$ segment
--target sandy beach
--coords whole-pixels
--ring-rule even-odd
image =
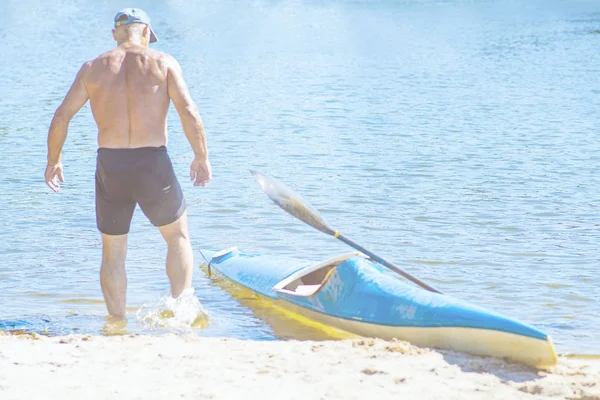
[[[83,336],[46,337],[34,335],[0,335],[0,399],[154,399],[177,398],[218,399],[256,398],[271,399],[452,399],[565,399],[600,400],[600,359],[561,358],[557,366],[548,371],[540,371],[494,359],[474,357],[452,352],[418,348],[407,343],[365,339],[330,341],[248,341],[223,338],[205,338],[171,334],[167,335]]]

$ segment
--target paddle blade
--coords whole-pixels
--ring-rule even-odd
[[[290,214],[318,230],[327,234],[332,235],[336,232],[329,227],[320,214],[306,201],[282,183],[273,178],[269,177],[258,171],[250,170],[252,174],[265,194],[276,204]]]

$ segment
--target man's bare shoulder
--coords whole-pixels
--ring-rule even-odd
[[[173,56],[168,53],[153,49],[148,48],[148,51],[152,53],[155,58],[163,62],[167,68],[179,68],[179,65],[177,61]]]
[[[124,53],[122,51],[118,51],[118,49],[113,49],[101,54],[95,58],[84,63],[81,70],[96,70],[106,66],[117,59],[121,59],[124,57]]]

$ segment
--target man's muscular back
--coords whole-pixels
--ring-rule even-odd
[[[54,114],[48,133],[48,162],[45,174],[46,183],[54,191],[59,191],[58,181],[63,182],[62,149],[66,139],[70,121],[89,99],[98,128],[98,146],[106,148],[124,148],[159,147],[167,144],[167,113],[171,100],[179,114],[184,132],[194,152],[194,159],[190,167],[190,177],[196,186],[205,186],[212,178],[204,128],[195,103],[191,97],[178,62],[170,55],[148,48],[148,44],[157,40],[149,24],[149,17],[140,9],[124,9],[116,15],[113,36],[119,46],[82,66],[63,101]]]
[[[120,46],[103,54],[83,67],[82,78],[88,93],[93,114],[98,126],[98,143],[100,147],[115,148],[130,148],[167,145],[167,114],[170,101],[168,90],[168,81],[169,69],[173,67],[174,59],[167,54],[142,46],[129,44]]]

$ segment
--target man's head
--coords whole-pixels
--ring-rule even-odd
[[[151,28],[149,16],[142,9],[136,8],[127,8],[120,11],[115,15],[114,22],[113,36],[116,41],[120,43],[127,41],[135,41],[145,46],[146,46],[159,40]]]

